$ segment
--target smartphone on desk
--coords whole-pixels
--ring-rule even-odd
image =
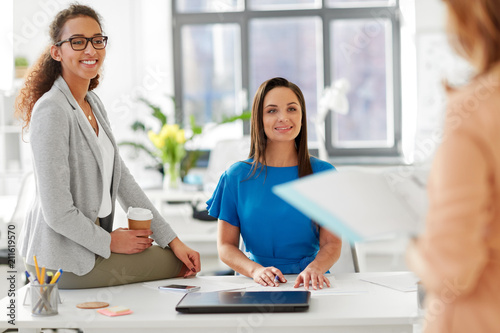
[[[194,292],[200,290],[200,286],[183,285],[175,284],[171,284],[169,285],[161,286],[157,287],[161,290],[176,291],[178,291],[187,293],[191,292]]]

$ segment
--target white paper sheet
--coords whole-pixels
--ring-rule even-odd
[[[417,285],[419,278],[415,274],[408,272],[403,272],[405,273],[397,274],[392,273],[386,276],[385,275],[366,278],[362,278],[362,280],[379,285],[400,291],[404,292],[408,292],[417,291]]]
[[[193,279],[187,279],[183,278],[162,280],[147,282],[143,283],[144,286],[149,288],[156,289],[160,286],[172,284],[191,285],[196,286],[200,286],[199,292],[204,292],[225,291],[243,289],[254,286],[255,284],[253,281],[248,283],[222,283],[213,281],[208,277],[202,277],[204,276]],[[162,292],[167,292],[178,293],[180,292],[167,290],[162,290]]]
[[[369,285],[365,281],[353,280],[336,280],[333,275],[326,275],[330,281],[331,287],[324,285],[322,289],[318,289],[314,290],[310,284],[309,290],[312,296],[329,295],[352,295],[365,293],[369,293]],[[299,288],[294,288],[295,281],[295,277],[291,277],[285,276],[289,282],[285,283],[281,283],[278,287],[268,287],[256,284],[252,287],[248,287],[246,291],[284,291],[305,290],[302,284]]]

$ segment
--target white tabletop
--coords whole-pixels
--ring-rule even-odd
[[[148,327],[148,332],[164,332],[166,328],[173,332],[308,332],[413,332],[413,324],[419,320],[416,292],[403,292],[360,280],[365,277],[395,274],[393,273],[356,273],[337,276],[330,294],[312,292],[309,311],[301,313],[202,314],[181,314],[175,311],[175,306],[183,294],[163,291],[159,291],[154,284],[137,284],[122,286],[81,290],[60,290],[63,303],[59,305],[59,314],[51,317],[33,317],[30,313],[30,307],[22,305],[26,287],[19,289],[15,305],[16,325],[20,332],[39,332],[37,328],[81,328],[86,332],[139,332]],[[251,279],[241,276],[224,276],[222,277],[198,277],[185,280],[186,284],[200,285],[202,291],[224,284],[234,286],[234,284],[252,290],[255,285]],[[92,310],[79,309],[75,305],[88,301],[102,301],[109,302],[110,306],[121,305],[131,309],[134,314],[118,317],[107,317]],[[5,324],[9,319],[5,310],[11,301],[10,297],[0,300],[0,306],[3,310],[0,314],[0,324]],[[279,288],[290,288],[294,277],[290,277],[288,284],[282,284]]]
[[[208,195],[202,191],[198,191],[189,189],[185,189],[181,187],[180,189],[171,189],[167,190],[159,189],[149,189],[145,190],[146,194],[152,202],[159,205],[163,202],[188,202],[205,201],[209,199]]]

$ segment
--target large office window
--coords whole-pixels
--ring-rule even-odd
[[[401,141],[400,62],[398,0],[172,0],[174,48],[175,90],[178,120],[186,121],[193,114],[199,124],[215,121],[249,110],[256,90],[263,81],[276,76],[282,76],[297,84],[302,90],[306,99],[309,138],[312,147],[317,140],[316,123],[320,98],[324,88],[339,79],[345,79],[351,84],[348,94],[349,110],[347,114],[329,113],[325,123],[327,148],[332,156],[398,156]]]
[[[239,103],[237,99],[238,94],[241,89],[241,77],[239,68],[241,67],[240,36],[240,27],[236,24],[207,24],[203,25],[184,25],[181,30],[182,46],[182,105],[185,116],[194,115],[199,123],[206,123],[212,121],[221,121],[222,115],[231,116],[238,109]]]

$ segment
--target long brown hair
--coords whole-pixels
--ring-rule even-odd
[[[32,67],[26,77],[24,85],[16,99],[15,116],[23,121],[23,130],[27,130],[29,126],[34,105],[42,95],[49,91],[55,81],[62,73],[61,63],[52,58],[50,52],[50,46],[48,46],[43,53]],[[51,40],[51,44],[57,43],[60,39],[64,25],[68,20],[82,16],[86,16],[95,20],[99,25],[102,31],[101,19],[100,15],[91,8],[87,6],[76,4],[71,4],[68,8],[61,11],[57,14],[50,26],[49,32]],[[99,85],[99,74],[91,80],[88,90],[93,90]]]
[[[478,68],[479,74],[483,74],[492,68],[494,64],[500,62],[500,11],[498,7],[500,4],[499,0],[444,0],[448,7],[449,22],[451,23],[452,32],[456,34],[456,39],[452,41],[452,45],[458,53],[464,56],[469,60],[474,60]]]
[[[251,144],[249,158],[253,158],[252,169],[249,179],[257,172],[259,162],[263,167],[267,165],[265,156],[265,152],[267,147],[267,137],[264,130],[263,117],[264,99],[268,92],[277,87],[285,87],[291,89],[297,97],[302,110],[301,131],[295,139],[295,144],[298,155],[298,164],[299,178],[313,173],[310,161],[310,157],[307,142],[307,121],[305,99],[299,87],[293,83],[281,77],[276,77],[263,82],[258,89],[254,97],[252,109],[251,122]]]

